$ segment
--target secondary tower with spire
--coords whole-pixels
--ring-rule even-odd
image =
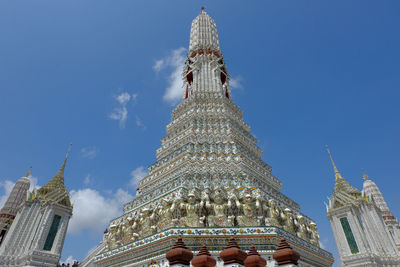
[[[64,183],[64,172],[71,145],[70,145],[65,159],[60,169],[54,177],[45,185],[37,190],[34,188],[32,192],[26,190],[23,199],[17,209],[17,213],[8,233],[0,247],[0,266],[31,266],[52,267],[56,266],[59,262],[69,221],[72,215],[73,207]],[[20,179],[28,179],[26,176]]]
[[[0,211],[0,247],[3,242],[5,237],[7,234],[14,220],[20,206],[26,198],[26,195],[29,189],[30,185],[30,178],[29,180],[30,173],[29,169],[28,172],[16,182],[8,198],[3,207]]]
[[[400,266],[400,253],[398,249],[399,227],[397,220],[394,218],[375,183],[368,179],[367,174],[363,174],[364,180],[363,190],[361,191],[350,185],[346,179],[340,173],[333,160],[332,156],[328,147],[326,147],[332,164],[335,176],[335,183],[334,190],[327,206],[327,215],[330,222],[342,263],[344,266],[357,267],[362,267],[367,266],[371,267],[386,266]]]

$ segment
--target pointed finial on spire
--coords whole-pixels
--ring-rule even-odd
[[[25,175],[25,177],[29,177],[29,176],[31,173],[32,166],[31,165]]]
[[[65,158],[61,168],[60,171],[64,172],[65,167],[67,160],[69,156],[70,151],[72,146],[72,142],[70,142],[70,146],[69,147]]]
[[[337,168],[334,162],[333,158],[329,149],[328,145],[325,146],[329,155],[334,169],[335,175],[335,177],[341,176],[340,173]]]
[[[203,5],[201,8],[202,12],[204,12],[205,8]]]
[[[54,177],[45,185],[39,188],[37,191],[38,198],[44,200],[46,204],[53,201],[60,203],[61,200],[64,206],[69,208],[73,207],[70,201],[68,192],[65,187],[64,180],[64,171],[69,154],[71,149],[72,144],[71,142],[63,163],[61,167]]]
[[[365,181],[368,180],[369,177],[368,176],[365,172],[363,168],[361,169],[363,173],[363,178]]]

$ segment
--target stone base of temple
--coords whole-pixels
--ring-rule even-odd
[[[218,258],[220,252],[226,247],[229,237],[234,236],[238,244],[244,251],[248,251],[253,243],[257,250],[267,261],[267,266],[275,266],[275,262],[272,257],[273,252],[275,251],[280,241],[279,237],[284,237],[293,248],[300,253],[301,259],[298,266],[331,266],[334,260],[332,255],[326,251],[277,227],[263,227],[243,227],[207,228],[172,228],[135,241],[104,252],[99,254],[95,258],[95,265],[100,267],[111,266],[169,266],[165,256],[175,243],[177,238],[181,236],[187,247],[196,254],[197,254],[204,242],[210,252],[217,260],[217,266],[223,265],[223,261]]]

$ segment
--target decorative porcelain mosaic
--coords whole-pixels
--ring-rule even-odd
[[[275,249],[277,230],[282,235],[289,234],[288,238],[300,246],[326,258],[327,263],[331,261],[331,255],[319,248],[319,237],[315,223],[301,212],[298,204],[280,192],[282,184],[271,172],[272,168],[262,160],[262,151],[257,146],[257,139],[251,135],[250,126],[242,120],[242,111],[232,102],[229,84],[229,74],[219,47],[217,30],[214,21],[203,11],[192,23],[190,47],[183,70],[184,91],[182,101],[172,112],[172,122],[165,127],[167,133],[156,152],[157,161],[148,167],[148,175],[140,181],[137,194],[132,201],[124,205],[124,214],[110,222],[109,231],[105,234],[106,251],[96,257],[101,266],[116,265],[135,260],[141,261],[164,252],[171,244],[162,243],[171,237],[181,235],[196,240],[204,237],[204,240],[218,240],[221,249],[224,236],[250,236],[249,241],[266,242],[259,237],[268,236],[276,236],[268,246]]]
[[[139,250],[147,245],[169,239],[172,237],[176,238],[180,236],[187,240],[186,238],[194,238],[203,237],[211,240],[214,237],[224,237],[228,238],[234,236],[238,239],[254,236],[259,237],[274,237],[283,236],[290,242],[301,246],[315,253],[328,258],[333,259],[332,255],[324,250],[306,241],[296,237],[279,228],[271,227],[237,227],[233,228],[185,228],[169,229],[164,231],[133,242],[108,251],[96,256],[95,260],[99,261],[134,250]],[[277,246],[278,241],[273,239],[269,239],[272,246]],[[268,244],[265,243],[262,245],[267,248]],[[254,241],[252,238],[249,244]],[[191,242],[184,241],[189,244]],[[222,246],[226,245],[224,242]]]

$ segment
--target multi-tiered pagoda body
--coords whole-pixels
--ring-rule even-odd
[[[204,10],[192,21],[189,49],[183,72],[184,88],[182,101],[172,112],[172,121],[167,127],[167,135],[161,141],[161,146],[156,152],[157,161],[148,168],[149,175],[142,179],[139,185],[137,196],[130,202],[124,205],[124,214],[111,221],[104,250],[95,257],[96,266],[141,266],[149,264],[167,265],[165,254],[172,246],[178,236],[182,236],[186,244],[195,252],[205,242],[213,255],[217,255],[225,247],[229,236],[235,236],[242,249],[248,250],[253,243],[257,249],[267,260],[268,266],[275,266],[271,256],[279,242],[279,236],[284,236],[301,255],[300,266],[331,266],[333,261],[332,255],[319,247],[318,235],[315,223],[301,212],[298,204],[280,192],[282,183],[271,174],[271,167],[262,161],[262,151],[256,146],[257,140],[250,134],[250,127],[242,119],[242,111],[233,103],[229,86],[229,74],[220,48],[216,24]]]

